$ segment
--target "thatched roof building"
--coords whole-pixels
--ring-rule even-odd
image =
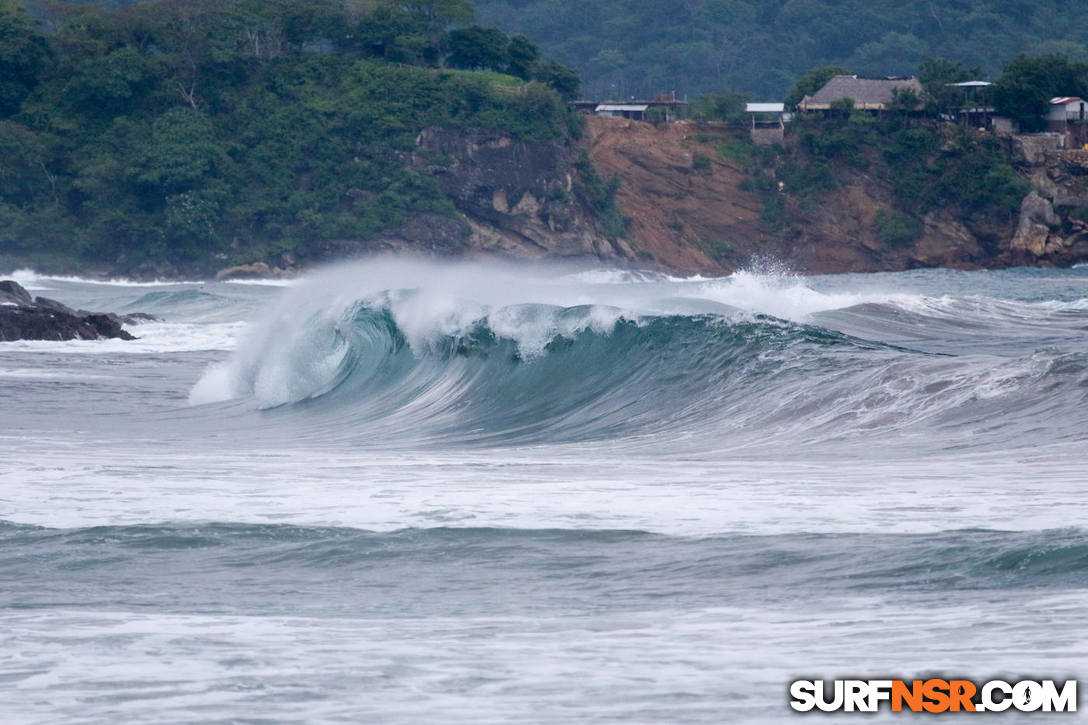
[[[834,104],[848,98],[853,100],[853,108],[861,110],[885,111],[896,90],[911,91],[921,98],[924,92],[921,83],[914,77],[877,79],[869,78],[861,78],[855,75],[839,75],[831,78],[825,86],[811,96],[805,96],[798,106],[801,111],[831,110]]]

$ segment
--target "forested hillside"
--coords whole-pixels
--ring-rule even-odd
[[[0,0],[0,256],[29,260],[94,260],[125,268],[151,261],[238,263],[308,244],[367,239],[427,212],[456,217],[455,208],[414,156],[417,135],[428,126],[494,129],[521,140],[567,139],[573,119],[563,100],[577,94],[577,75],[542,58],[529,40],[471,25],[473,9],[468,0],[411,0],[364,8],[342,0],[164,0],[114,9],[59,3],[35,3],[32,14],[15,0]]]
[[[482,24],[494,24],[510,32],[524,32],[550,54],[578,69],[589,97],[627,97],[672,90],[693,97],[701,93],[734,90],[769,99],[783,98],[801,74],[816,66],[839,65],[864,74],[911,74],[926,57],[940,56],[980,67],[992,77],[1017,53],[1068,55],[1072,60],[1088,60],[1088,3],[1076,0],[691,0],[477,0],[478,15]]]

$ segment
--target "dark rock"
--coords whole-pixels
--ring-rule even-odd
[[[290,270],[274,267],[264,262],[257,262],[252,264],[231,266],[217,271],[216,280],[221,281],[227,281],[237,279],[285,279],[295,276]]]
[[[118,338],[126,340],[131,340],[136,338],[122,328],[123,321],[119,316],[109,313],[103,314],[93,314],[82,317],[88,324],[92,325],[97,332],[99,337],[112,338]]]
[[[64,304],[52,299],[39,296],[35,298],[33,304],[40,308],[54,312],[58,312],[70,315],[80,315],[81,313]]]
[[[0,341],[31,340],[91,340],[103,338],[113,338],[131,340],[136,338],[122,328],[123,319],[113,314],[76,311],[62,303],[44,298],[33,299],[20,285],[12,281],[0,281]]]
[[[28,306],[33,305],[33,300],[31,295],[20,285],[16,282],[11,280],[0,281],[0,303],[6,302]]]
[[[146,322],[158,322],[162,319],[148,313],[136,312],[138,313],[131,313],[119,316],[123,324],[140,324]]]
[[[579,154],[574,147],[550,141],[522,141],[491,130],[442,127],[428,127],[419,134],[413,166],[433,176],[440,189],[464,216],[470,231],[469,235],[460,234],[456,251],[469,254],[480,252],[527,258],[555,257],[608,259],[614,262],[630,258],[631,254],[606,232],[584,206],[577,201],[574,185]],[[427,162],[437,157],[446,162],[439,165]]]

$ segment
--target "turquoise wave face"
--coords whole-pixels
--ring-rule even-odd
[[[678,451],[757,450],[765,446],[875,445],[891,440],[938,448],[1025,445],[1040,416],[1061,422],[1048,435],[1076,435],[1088,422],[1088,354],[1069,347],[1038,346],[1079,335],[1088,313],[1073,307],[1058,310],[1015,304],[983,305],[965,300],[892,299],[877,303],[846,296],[836,310],[824,299],[807,300],[817,311],[789,320],[726,304],[705,291],[641,285],[626,299],[588,287],[503,296],[499,303],[475,300],[468,289],[439,295],[425,287],[361,292],[351,284],[298,291],[255,332],[228,364],[208,374],[193,393],[195,403],[244,397],[256,401],[268,420],[281,420],[303,438],[381,445],[511,445],[608,441]],[[501,303],[533,298],[579,297],[590,302],[569,306],[543,302]]]

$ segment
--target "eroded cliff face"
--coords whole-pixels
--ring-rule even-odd
[[[776,225],[764,218],[768,193],[753,191],[751,171],[723,157],[717,147],[721,127],[687,122],[658,126],[640,122],[593,117],[583,143],[602,176],[618,175],[622,180],[617,201],[629,221],[627,240],[640,262],[688,273],[720,273],[750,264],[753,258],[770,257],[801,273],[896,271],[924,267],[972,269],[1025,265],[1064,266],[1088,260],[1088,152],[1038,152],[1029,144],[1010,148],[1020,171],[1033,185],[1018,218],[962,218],[943,208],[922,217],[920,236],[907,244],[882,240],[879,220],[895,213],[890,179],[861,171],[845,175],[837,189],[823,195],[817,203],[801,204],[784,185],[769,194],[778,196],[788,224]]]
[[[623,241],[610,236],[576,198],[575,187],[579,180],[576,168],[577,148],[548,141],[526,142],[488,131],[445,128],[428,128],[419,136],[416,162],[433,176],[444,193],[464,216],[470,230],[464,241],[466,254],[500,254],[524,258],[589,258],[615,261],[630,260],[634,255]]]
[[[1032,185],[1032,190],[1023,202],[1017,228],[1010,242],[1007,257],[1010,264],[1068,266],[1088,259],[1088,151],[1055,151],[1032,159],[1033,163],[1025,166]]]
[[[690,274],[723,274],[767,257],[801,273],[896,271],[924,267],[972,269],[1025,265],[1064,266],[1088,260],[1088,152],[1041,151],[1028,143],[1011,146],[1019,170],[1033,185],[1017,217],[964,219],[943,208],[920,218],[920,233],[908,243],[889,241],[880,233],[881,219],[896,213],[889,177],[860,171],[849,173],[816,203],[801,203],[769,170],[751,170],[719,153],[721,127],[685,122],[659,125],[620,119],[589,117],[583,139],[571,144],[519,141],[495,132],[437,127],[424,130],[406,162],[431,175],[461,215],[428,214],[366,242],[343,241],[280,255],[258,269],[236,268],[226,274],[287,274],[315,263],[380,251],[400,251],[452,257],[576,258]],[[620,237],[608,232],[578,192],[582,179],[578,161],[586,153],[602,179],[619,178],[616,202],[627,224]],[[768,197],[780,206],[785,224],[767,218]],[[752,184],[754,175],[768,174],[772,183]]]
[[[655,126],[648,123],[620,119],[589,117],[582,143],[601,177],[621,179],[616,201],[627,222],[626,239],[641,264],[686,273],[719,273],[729,270],[757,251],[782,251],[778,240],[762,230],[760,220],[763,204],[760,196],[740,189],[746,174],[739,168],[725,161],[712,143],[699,141],[700,125],[684,122]],[[707,160],[697,165],[696,158]]]
[[[628,223],[628,240],[639,259],[685,273],[722,273],[751,264],[753,259],[770,258],[798,272],[818,273],[885,271],[928,266],[981,267],[987,253],[975,234],[948,214],[934,213],[925,218],[921,238],[909,248],[882,243],[877,236],[877,218],[893,211],[890,184],[862,173],[855,175],[815,204],[801,205],[783,184],[780,188],[769,169],[772,192],[754,190],[753,174],[741,164],[724,158],[718,149],[723,127],[687,122],[658,126],[639,122],[590,117],[585,142],[594,163],[605,177],[616,173],[623,181],[617,198]],[[777,195],[788,224],[776,225],[765,218],[767,195]]]
[[[659,126],[631,121],[591,118],[584,143],[601,175],[619,174],[622,183],[617,200],[629,222],[628,241],[640,260],[683,272],[718,273],[749,265],[753,258],[770,257],[796,271],[813,273],[894,271],[927,267],[970,269],[1070,263],[1088,258],[1075,233],[1085,226],[1061,216],[1061,211],[1088,204],[1088,196],[1079,184],[1079,162],[1021,158],[1023,173],[1032,179],[1038,194],[1026,200],[1024,214],[1018,219],[960,219],[949,210],[937,210],[922,217],[920,233],[910,244],[890,243],[881,239],[879,219],[895,213],[889,180],[860,170],[844,176],[838,188],[820,197],[818,204],[802,204],[783,183],[777,192],[785,224],[766,220],[767,192],[753,192],[753,174],[717,151],[722,127],[688,122]],[[768,169],[772,190],[778,185],[773,172]]]
[[[576,192],[581,179],[577,161],[583,152],[573,144],[546,141],[525,142],[494,131],[440,127],[426,128],[418,137],[415,150],[401,159],[411,167],[430,175],[460,214],[456,216],[434,213],[422,214],[400,227],[391,229],[372,239],[313,243],[258,263],[220,269],[219,278],[289,276],[315,264],[378,253],[393,252],[452,258],[580,259],[623,265],[635,263],[635,254],[624,240],[608,233]]]

